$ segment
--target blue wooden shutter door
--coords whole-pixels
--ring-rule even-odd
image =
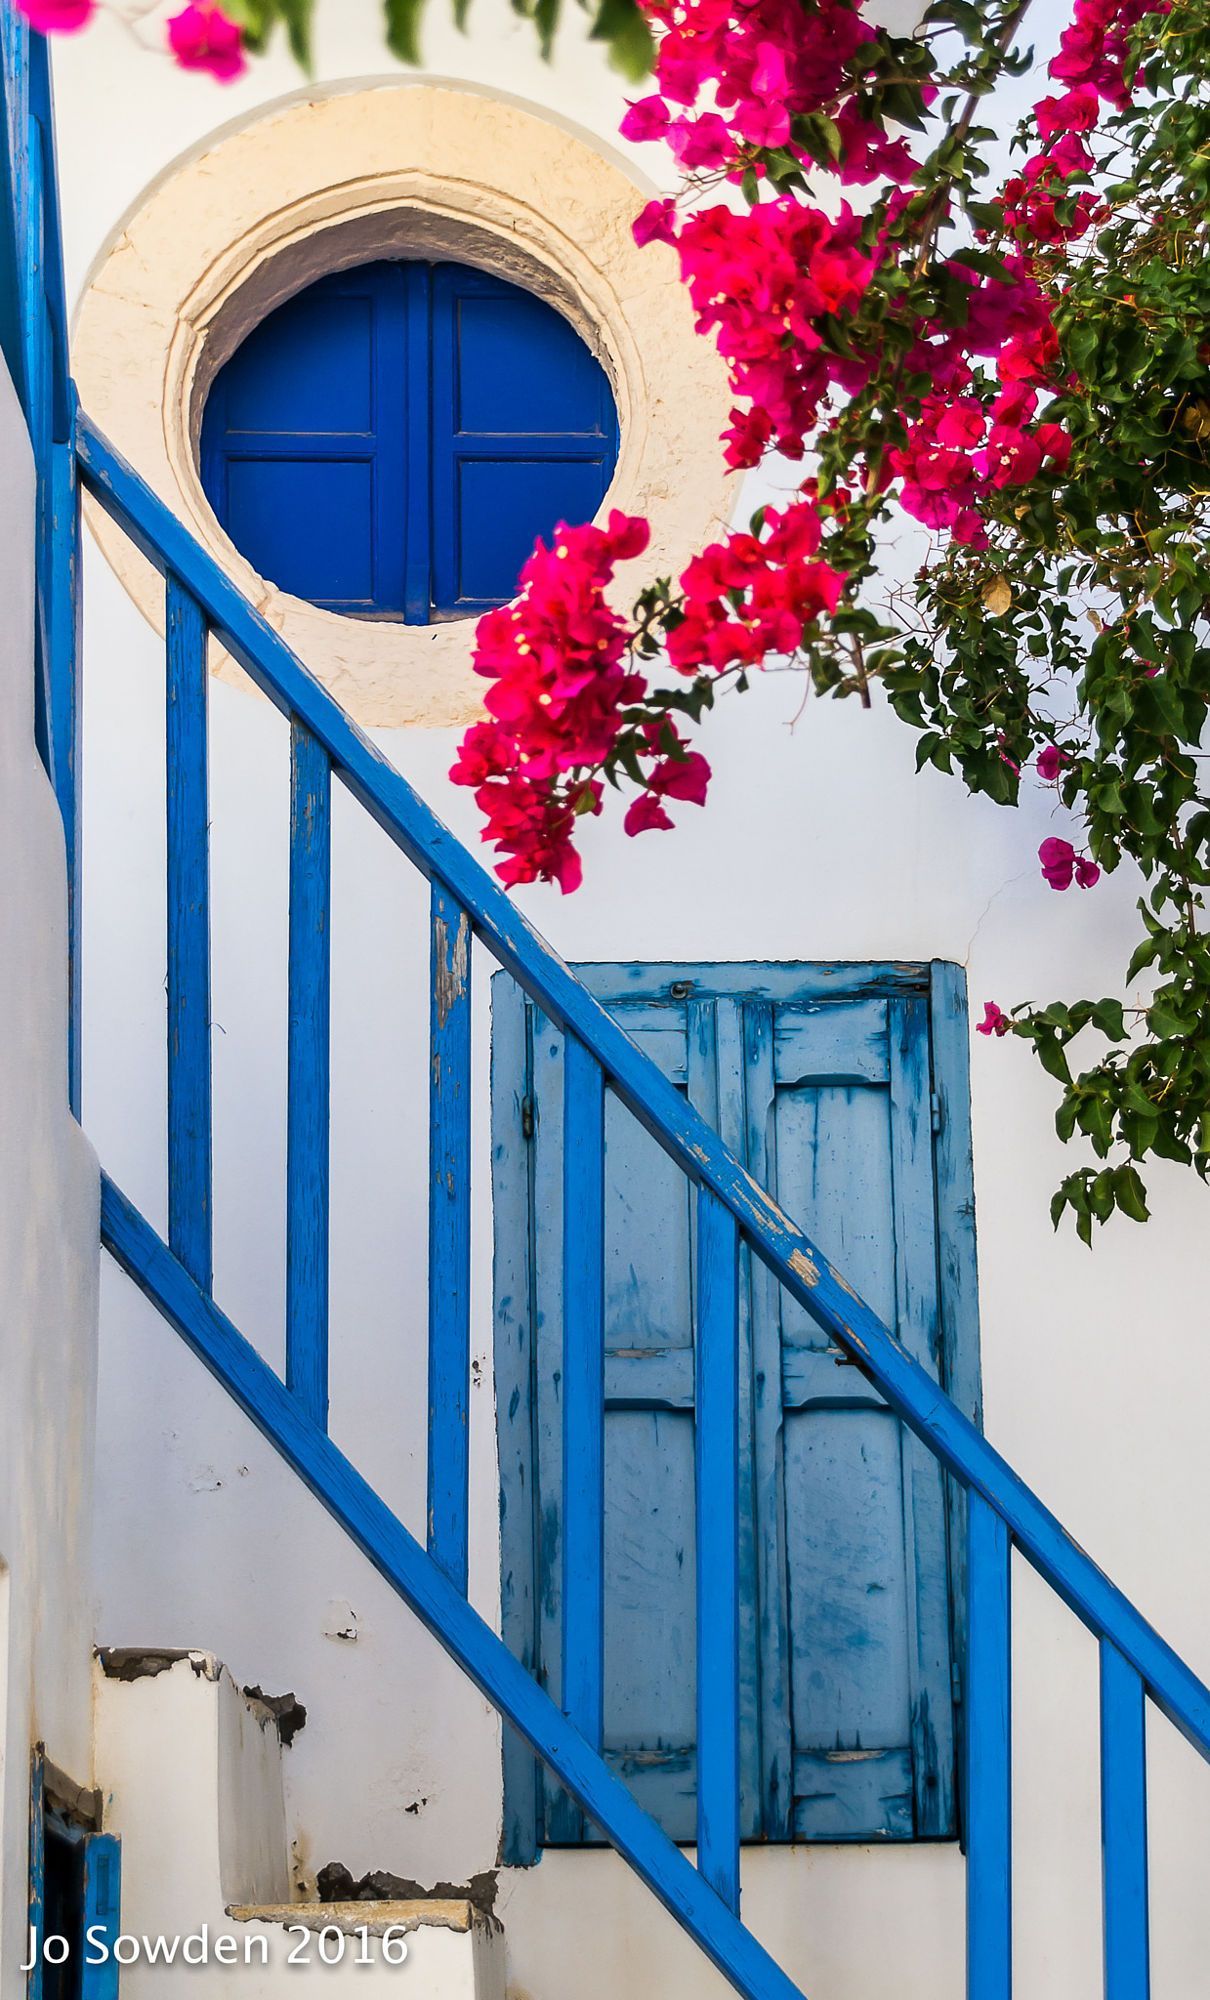
[[[218,375],[206,405],[202,436],[203,483],[220,521],[257,573],[284,590],[337,611],[404,611],[404,397],[406,349],[403,266],[383,263],[324,279],[275,310],[257,327]]]
[[[611,480],[617,453],[616,413],[604,369],[558,311],[520,288],[468,267],[410,262],[373,264],[321,280],[268,315],[219,371],[207,400],[202,429],[202,483],[221,523],[257,572],[280,588],[337,612],[425,621],[466,615],[509,600],[537,535],[549,538],[558,520],[591,521]]]
[[[846,1365],[762,1268],[745,1258],[741,1274],[742,1827],[746,1839],[852,1840],[943,1836],[954,1831],[952,1676],[944,1482],[856,1370]],[[791,967],[769,993],[743,992],[745,969],[694,968],[692,980],[661,979],[661,970],[589,968],[590,982],[638,1042],[814,1235],[933,1373],[940,1368],[927,993],[794,999]],[[606,1122],[606,1754],[674,1838],[692,1840],[695,1814],[692,1208],[685,1182],[649,1136],[611,1099]],[[534,1668],[557,1695],[560,1639],[561,1036],[539,1012],[508,996],[496,985],[493,1086],[505,1124],[518,1102],[529,1103],[528,1188],[522,1201],[508,1172],[497,1175],[498,1382],[501,1401],[506,1623]],[[507,1757],[508,1858],[524,1859],[533,1846],[591,1839],[571,1801],[511,1743]],[[532,1579],[509,1511],[529,1505],[537,1516]],[[516,1437],[530,1454],[533,1501],[509,1471]],[[524,1253],[501,1232],[529,1231]],[[522,1356],[532,1395],[527,1436]]]
[[[863,1378],[826,1340],[801,1308],[761,1274],[756,1315],[757,1461],[762,1517],[785,1533],[785,1559],[765,1534],[763,1740],[769,1789],[776,1787],[780,1836],[834,1840],[940,1835],[952,1831],[954,1750],[944,1479]],[[940,1354],[927,999],[914,995],[750,1009],[747,1074],[751,1166],[924,1366],[939,1377]]]
[[[460,265],[443,265],[433,273],[433,390],[432,491],[434,599],[439,615],[464,615],[510,599],[538,533],[548,539],[557,522],[591,522],[611,480],[617,453],[617,416],[604,370],[568,322],[547,303],[513,285]]]

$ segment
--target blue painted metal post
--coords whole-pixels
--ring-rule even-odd
[[[212,1282],[212,1094],[211,1090],[207,624],[202,609],[184,585],[171,575],[167,584],[166,779],[167,838],[168,1178],[169,1244],[201,1289],[209,1292]]]
[[[468,915],[446,890],[434,883],[431,898],[431,1039],[430,1072],[428,1549],[458,1588],[465,1592],[468,1577],[470,1188],[471,934]]]
[[[1101,1780],[1105,2000],[1148,2000],[1150,1990],[1145,1725],[1145,1694],[1141,1678],[1106,1637],[1100,1644]]]
[[[325,749],[304,725],[295,720],[291,727],[291,806],[289,915],[286,1281],[286,1382],[312,1422],[326,1428],[328,1400],[330,1041],[331,764]]]
[[[696,1403],[697,1677],[697,1838],[699,1871],[737,1915],[740,1901],[739,1592],[739,1503],[738,1230],[733,1216],[707,1190],[699,1190],[697,1210]]]
[[[1010,1535],[1001,1517],[974,1491],[969,1496],[968,1533],[966,1742],[967,1850],[967,2000],[1012,2000],[1011,1824],[1011,1690]]]
[[[600,1749],[603,1734],[604,1352],[604,1078],[598,1061],[573,1034],[566,1035],[564,1057],[563,1304],[563,1455],[564,1523],[562,1656],[562,1706],[591,1748]]]

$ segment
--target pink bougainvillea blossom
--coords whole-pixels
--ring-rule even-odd
[[[513,604],[488,612],[479,624],[473,665],[491,684],[484,702],[491,720],[475,725],[463,740],[451,778],[473,788],[486,822],[484,836],[503,857],[497,869],[506,883],[556,879],[566,892],[578,885],[580,865],[572,839],[576,817],[600,810],[601,789],[595,781],[569,780],[567,773],[602,765],[622,730],[620,708],[646,693],[646,679],[627,664],[632,631],[605,596],[618,562],[641,556],[648,544],[648,523],[613,510],[606,528],[557,526],[549,548],[540,541],[522,571],[520,596]],[[661,758],[654,756],[649,782],[659,792],[675,795],[663,778]]]
[[[1075,850],[1071,843],[1059,837],[1052,836],[1041,843],[1038,853],[1043,876],[1052,889],[1063,891],[1070,887],[1074,878],[1075,862]]]
[[[18,9],[35,31],[43,34],[75,33],[88,25],[96,11],[98,0],[17,0]]]
[[[776,453],[793,462],[822,449],[868,392],[886,396],[887,353],[870,331],[869,306],[886,311],[883,281],[911,253],[916,166],[910,144],[887,127],[878,35],[858,0],[641,0],[657,40],[652,89],[629,106],[621,126],[627,140],[666,145],[692,195],[729,181],[746,199],[684,204],[670,195],[649,201],[633,225],[636,243],[674,246],[699,333],[713,339],[728,371],[733,404],[721,441],[726,465],[740,472]],[[506,882],[550,878],[572,887],[576,821],[601,810],[604,777],[634,785],[624,822],[628,835],[671,826],[670,799],[704,799],[709,767],[695,761],[636,661],[658,635],[669,667],[690,681],[744,674],[812,646],[846,604],[849,578],[827,549],[853,498],[810,479],[783,505],[708,545],[671,584],[651,623],[633,629],[607,602],[615,530],[564,529],[527,564],[517,603],[480,621],[475,667],[490,683],[487,721],[468,732],[453,776],[475,787]],[[1169,0],[1077,0],[1035,119],[1036,144],[999,196],[1000,224],[931,266],[945,302],[901,323],[887,430],[861,462],[862,505],[887,494],[923,525],[967,549],[985,549],[1008,503],[1031,507],[1033,489],[1068,478],[1077,443],[1066,418],[1073,381],[1052,315],[1054,250],[1085,235],[1108,211],[1094,187],[1097,131],[1105,109],[1127,104],[1133,86],[1131,30],[1146,16],[1167,13]],[[1057,836],[1040,847],[1043,877],[1057,891],[1098,881],[1098,865]],[[844,186],[880,182],[877,227],[838,197],[815,198],[816,173]],[[1039,777],[1054,785],[1070,758],[1051,743],[1036,758]],[[1001,731],[999,754],[1016,776],[1021,770]],[[802,164],[803,183],[786,174],[786,155]],[[926,107],[937,92],[926,76],[919,87]]]
[[[242,28],[211,0],[196,0],[196,4],[187,5],[167,21],[168,44],[174,60],[183,70],[204,72],[220,82],[229,82],[241,75],[247,68]]]
[[[1038,851],[1043,877],[1054,890],[1063,891],[1069,888],[1074,880],[1081,889],[1091,889],[1100,878],[1100,867],[1087,857],[1078,855],[1069,841],[1053,835],[1042,842]]]
[[[995,1001],[989,1001],[985,1003],[984,1019],[977,1024],[976,1032],[988,1036],[1003,1037],[1011,1031],[1012,1022]]]
[[[853,0],[815,0],[808,10],[793,0],[648,0],[644,10],[658,31],[654,94],[631,107],[622,129],[634,141],[665,137],[683,165],[710,170],[727,166],[736,178],[753,149],[779,147],[809,161],[801,120],[823,112],[834,116],[840,145],[835,171],[842,182],[866,183],[876,178],[909,185],[916,167],[906,140],[889,138],[881,122],[869,115],[860,89],[876,45],[875,32]]]

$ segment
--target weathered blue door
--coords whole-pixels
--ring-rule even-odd
[[[591,521],[611,480],[617,453],[617,415],[604,369],[562,314],[522,288],[463,265],[380,262],[323,278],[269,314],[218,372],[206,402],[202,433],[202,483],[219,520],[260,576],[331,611],[419,622],[468,615],[509,599],[537,536],[548,538],[559,520]]]
[[[741,1272],[742,1709],[743,1823],[747,1839],[829,1841],[942,1837],[954,1833],[954,1679],[947,1495],[941,1474],[861,1376],[755,1263]],[[588,967],[596,992],[932,1373],[967,1390],[976,1365],[970,1352],[947,1359],[947,1343],[975,1340],[956,1298],[947,1314],[938,1275],[966,1252],[944,1241],[956,1191],[941,1192],[934,1118],[941,1047],[930,1031],[931,969],[924,967]],[[695,1786],[692,1203],[683,1177],[621,1106],[609,1100],[606,1124],[606,1752],[642,1802],[678,1840],[694,1838]],[[501,1420],[505,1629],[519,1652],[557,1694],[560,1668],[561,1035],[501,976],[494,995],[493,1080],[496,1125],[497,1383]],[[509,1855],[593,1837],[567,1796],[512,1744],[507,1767]]]

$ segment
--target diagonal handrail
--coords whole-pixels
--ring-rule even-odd
[[[304,725],[322,743],[343,783],[423,874],[452,892],[495,957],[560,1026],[583,1042],[601,1065],[612,1090],[694,1183],[712,1193],[734,1217],[751,1248],[819,1326],[859,1365],[903,1421],[964,1487],[990,1505],[1022,1552],[1086,1626],[1132,1664],[1161,1713],[1210,1761],[1210,1690],[1070,1536],[1059,1521],[770,1196],[756,1183],[698,1112],[687,1103],[386,758],[377,750],[149,486],[81,412],[76,433],[81,482],[163,576],[175,576],[193,593],[225,647],[280,712]]]
[[[225,1315],[114,1182],[102,1176],[101,1233],[103,1244],[351,1538],[492,1703],[525,1737],[649,1888],[691,1934],[721,1972],[751,2000],[804,2000],[802,1993],[707,1880],[657,1824],[479,1613]]]

